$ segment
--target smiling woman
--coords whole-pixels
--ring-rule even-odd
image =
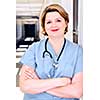
[[[65,35],[63,34],[65,29],[67,26],[67,20],[66,23],[64,19],[58,12],[54,11],[56,12],[51,12],[47,13],[45,20],[45,30],[47,33],[49,37],[50,35],[52,36],[57,36],[60,35],[58,36]],[[57,35],[55,35],[55,34],[56,34]]]
[[[41,16],[41,24],[44,32],[42,33],[46,33],[43,35],[47,35],[47,38],[44,39],[39,41],[40,42],[34,42],[22,57],[20,62],[23,64],[21,71],[20,80],[20,88],[24,93],[24,100],[51,100],[54,98],[57,100],[79,100],[79,99],[82,95],[83,92],[82,87],[83,75],[82,71],[83,65],[83,52],[81,47],[77,44],[72,43],[68,40],[66,39],[64,35],[66,34],[68,30],[68,26],[69,20],[68,14],[60,5],[56,4],[51,4],[45,8]]]
[[[67,23],[69,23],[69,16],[68,16],[68,13],[64,10],[64,8],[62,8],[61,6],[60,7],[57,7],[58,4],[55,5],[51,5],[50,7],[48,7],[43,12],[41,16],[41,26],[42,26],[43,30],[44,31],[45,35],[47,35],[45,29],[46,18],[48,21],[49,24],[51,21],[49,20],[53,18],[56,18],[56,20],[57,22],[61,22],[61,20],[64,20],[66,22],[65,35],[68,30],[68,26]],[[49,16],[50,14],[48,15],[48,12],[50,13],[50,12],[53,12],[54,14],[53,16]],[[58,15],[58,18],[56,17]],[[46,17],[47,15],[48,17]],[[56,14],[58,14],[56,15]],[[50,19],[49,18],[50,18]]]

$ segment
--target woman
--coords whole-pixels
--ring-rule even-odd
[[[23,64],[21,71],[20,80],[20,87],[21,91],[23,91],[25,95],[24,96],[24,100],[54,100],[79,100],[78,97],[79,99],[82,95],[82,79],[83,81],[82,72],[82,49],[79,45],[72,43],[65,38],[64,36],[68,30],[68,25],[69,19],[68,14],[60,5],[56,4],[51,4],[45,8],[41,16],[41,25],[43,29],[43,33],[48,37],[44,39],[32,44],[31,46],[24,55],[21,59],[21,63]]]

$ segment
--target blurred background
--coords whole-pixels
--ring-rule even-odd
[[[40,21],[39,18],[41,14],[41,12],[45,7],[46,6],[50,4],[55,3],[62,5],[64,8],[69,14],[69,25],[68,34],[67,32],[66,37],[71,41],[80,44],[82,47],[83,45],[83,5],[82,0],[16,0],[16,95],[16,100],[23,100],[23,94],[19,89],[19,84],[18,86],[19,78],[19,77],[21,65],[18,63],[21,57],[32,43],[35,41],[39,41],[40,39],[44,37],[41,33],[41,26],[39,25]],[[79,99],[82,100],[82,98]]]

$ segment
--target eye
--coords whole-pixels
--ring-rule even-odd
[[[48,21],[47,24],[50,24],[51,22],[52,21]]]
[[[59,19],[57,19],[57,22],[61,22],[61,20]]]

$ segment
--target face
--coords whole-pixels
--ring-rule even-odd
[[[49,12],[46,14],[45,23],[45,30],[49,37],[51,36],[56,37],[54,36],[58,37],[57,36],[59,37],[64,36],[64,32],[67,25],[67,21],[66,23],[65,20],[58,12]]]

